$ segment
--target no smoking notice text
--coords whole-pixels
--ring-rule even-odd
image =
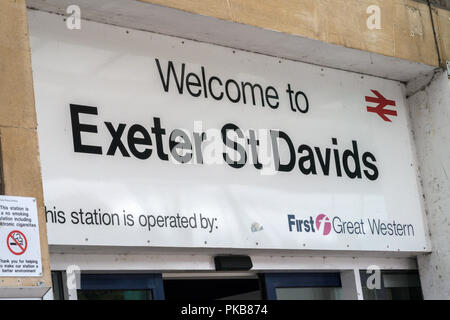
[[[0,196],[0,277],[10,276],[14,277],[27,276],[40,276],[42,273],[42,266],[38,222],[36,200],[33,198],[6,196]]]

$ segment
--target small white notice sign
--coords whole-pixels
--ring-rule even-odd
[[[41,276],[42,272],[42,266],[39,231],[36,201],[34,198],[9,196],[0,196],[0,277],[6,277]]]

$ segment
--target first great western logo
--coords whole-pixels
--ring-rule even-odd
[[[355,220],[345,220],[338,216],[330,218],[326,215],[322,213],[313,218],[313,216],[301,219],[292,214],[287,214],[287,223],[289,232],[314,233],[324,236],[334,233],[340,235],[361,235],[390,236],[413,237],[415,233],[414,226],[410,224],[399,223],[394,220],[390,221],[385,221],[381,219],[370,218]]]

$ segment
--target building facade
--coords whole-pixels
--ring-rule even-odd
[[[0,90],[1,186],[4,195],[36,199],[38,244],[22,229],[3,223],[0,298],[87,299],[444,299],[450,298],[449,216],[450,129],[449,122],[450,94],[448,77],[450,18],[447,1],[356,1],[271,1],[37,0],[19,1],[5,0],[0,4],[1,46]],[[39,248],[39,274],[15,276],[13,264]],[[16,241],[17,233],[25,237],[25,247]],[[2,217],[8,216],[13,207],[5,205]]]

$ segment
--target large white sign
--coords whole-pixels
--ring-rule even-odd
[[[38,221],[36,201],[34,198],[6,196],[0,196],[0,277],[13,277],[42,276],[42,264]]]
[[[82,30],[68,30],[61,17],[37,12],[30,12],[30,28],[39,139],[50,244],[66,245],[249,248],[336,250],[428,251],[402,85],[396,82],[192,41],[83,21]]]

